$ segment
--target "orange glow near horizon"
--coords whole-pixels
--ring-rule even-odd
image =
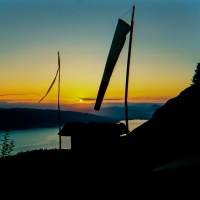
[[[37,96],[34,98],[34,94],[26,95],[28,94],[20,94],[18,95],[12,94],[3,96],[5,95],[0,96],[0,102],[17,103],[38,103],[38,102],[40,99],[39,95],[35,95]],[[148,96],[150,97],[140,97],[128,98],[128,102],[131,103],[164,103],[169,99],[172,97],[154,97]],[[90,104],[94,104],[96,100],[95,98],[74,98],[66,100],[62,98],[60,98],[60,104],[67,105],[81,105],[79,104],[85,105]],[[124,98],[104,98],[102,104],[105,103],[122,103],[124,102]],[[45,97],[41,103],[39,104],[57,104],[58,102],[57,97],[51,98]]]
[[[132,78],[135,74],[130,74],[129,86],[128,97],[128,102],[133,103],[165,103],[167,100],[176,96],[184,89],[190,85],[189,81],[186,81],[181,84],[177,84],[173,86],[174,82],[172,81],[170,82],[166,80],[159,81],[159,77],[157,80],[147,82],[147,80],[143,81],[138,77]],[[101,74],[98,74],[98,80],[95,81],[88,78],[83,79],[81,82],[76,80],[68,80],[63,77],[63,82],[61,78],[60,103],[64,105],[77,105],[81,104],[83,105],[94,104],[95,102],[101,78]],[[46,93],[52,80],[48,77],[46,81],[42,79],[37,81],[37,84],[31,84],[29,81],[27,84],[21,80],[21,82],[8,85],[8,87],[0,88],[0,102],[18,103],[16,102],[25,103],[37,103]],[[113,73],[102,103],[124,103],[124,82],[121,76],[116,77],[116,73]],[[48,94],[43,100],[40,104],[57,104],[58,95],[57,80]],[[22,85],[26,85],[26,87],[22,87]]]

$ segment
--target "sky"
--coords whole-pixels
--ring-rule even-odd
[[[176,96],[183,90],[190,86],[197,64],[200,60],[200,0],[194,0],[80,0],[0,0],[0,106],[17,105],[30,107],[31,105],[40,108],[48,105],[55,108],[57,104],[58,94],[57,81],[42,102],[37,103],[46,93],[55,76],[58,66],[58,51],[60,55],[61,66],[60,81],[60,97],[61,109],[81,108],[87,105],[94,105],[104,70],[106,61],[118,19],[120,18],[131,24],[132,7],[135,5],[134,25],[129,77],[128,96],[128,102],[144,102],[163,103]],[[119,103],[124,101],[128,46],[130,34],[128,34],[123,48],[113,72],[101,106],[109,103]]]

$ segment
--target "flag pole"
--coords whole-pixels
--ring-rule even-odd
[[[129,131],[128,118],[128,107],[127,102],[128,90],[129,74],[130,63],[131,51],[132,42],[133,28],[134,22],[133,20],[134,16],[135,6],[133,6],[132,14],[131,27],[130,33],[129,44],[128,55],[127,64],[126,79],[125,94],[125,114],[126,126]]]
[[[60,59],[59,50],[58,53],[58,119],[59,133],[61,129],[61,122],[60,117],[61,119],[60,114]],[[61,135],[59,135],[59,149],[61,149]]]
[[[53,80],[49,88],[46,93],[38,102],[39,103],[46,97],[52,88],[56,80],[58,74],[59,77],[58,78],[58,119],[59,133],[61,129],[61,122],[60,117],[61,119],[60,112],[60,59],[59,50],[58,52],[58,67],[55,78]],[[61,150],[61,137],[59,134],[59,147]]]

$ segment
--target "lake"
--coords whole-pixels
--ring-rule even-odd
[[[14,140],[15,144],[14,150],[12,151],[12,155],[14,155],[18,153],[19,152],[23,152],[38,149],[59,149],[59,143],[58,128],[38,128],[38,129],[18,130],[14,130],[9,132],[10,138]],[[130,131],[147,121],[148,120],[129,120],[129,127]],[[63,137],[62,138],[62,148],[65,149],[71,149],[71,138],[66,136],[65,136]],[[0,131],[0,138],[2,139],[5,132]],[[125,119],[119,122],[125,123]]]

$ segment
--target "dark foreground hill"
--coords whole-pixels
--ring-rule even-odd
[[[37,198],[38,196],[47,198],[51,197],[60,198],[64,196],[68,199],[82,199],[80,198],[94,199],[98,198],[103,199],[122,199],[126,200],[137,199],[141,200],[146,199],[178,199],[183,198],[192,199],[196,199],[200,198],[199,189],[199,177],[200,179],[199,162],[200,154],[197,155],[184,160],[176,160],[176,167],[169,168],[173,162],[169,162],[168,168],[157,172],[135,168],[134,165],[141,165],[131,156],[128,163],[126,154],[124,161],[120,155],[104,155],[104,157],[99,157],[93,152],[89,159],[87,154],[78,156],[70,150],[62,150],[52,149],[50,150],[35,150],[21,153],[6,159],[0,160],[1,178],[1,190],[13,197],[26,197],[28,192],[32,197]],[[16,192],[8,194],[12,187]]]
[[[67,151],[53,150],[33,151],[0,160],[0,166],[10,166],[16,170],[11,170],[12,174],[25,177],[24,181],[39,179],[41,184],[37,183],[48,195],[56,190],[57,198],[62,192],[60,191],[66,191],[65,195],[72,195],[72,199],[78,199],[82,198],[93,199],[117,199],[179,199],[183,198],[192,199],[200,199],[199,189],[200,169],[200,137],[199,128],[200,120],[199,116],[200,110],[200,85],[194,85],[187,88],[176,97],[171,99],[155,111],[152,118],[125,136],[120,136],[115,144],[106,149],[103,140],[101,140],[102,146],[97,151],[93,149],[85,151],[84,146],[78,151],[69,150]],[[44,189],[43,185],[48,186],[48,191]],[[9,173],[8,168],[6,167],[7,172],[4,167],[4,172]],[[92,145],[95,146],[95,139]]]

